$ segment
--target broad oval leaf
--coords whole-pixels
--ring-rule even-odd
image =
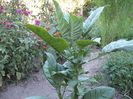
[[[41,96],[33,96],[25,98],[26,99],[48,99],[48,98]]]
[[[84,34],[82,35],[86,35],[88,31],[89,31],[92,26],[97,20],[101,14],[104,8],[105,7],[100,7],[96,9],[97,10],[92,11],[90,15],[85,21],[83,25],[83,30]]]
[[[102,87],[98,87],[94,89],[90,90],[86,93],[85,94],[82,98],[83,99],[113,99],[115,95],[115,89],[110,87],[100,86]]]
[[[43,70],[45,75],[47,79],[51,84],[52,85],[57,88],[57,87],[61,86],[62,82],[65,80],[66,82],[67,76],[67,70],[63,67],[64,66],[56,62],[55,58],[54,57],[51,53],[46,53],[47,55],[47,59],[43,67]]]
[[[57,72],[57,65],[56,61],[54,57],[51,53],[46,53],[47,57],[47,60],[46,60],[44,65],[43,68],[44,73],[48,81],[54,86],[55,86],[55,84],[52,78],[52,74],[53,72]]]
[[[115,41],[110,43],[103,48],[102,51],[106,53],[109,52],[111,52],[117,50],[122,50],[129,51],[133,51],[133,40],[127,41],[124,39],[120,39],[122,40]]]
[[[57,51],[60,52],[62,52],[69,47],[69,45],[67,41],[65,39],[61,38],[56,38],[50,35],[44,28],[33,25],[27,24],[26,27],[31,30],[31,31],[35,33],[41,38],[45,41],[52,47]]]

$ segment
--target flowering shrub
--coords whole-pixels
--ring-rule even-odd
[[[35,25],[40,26],[41,25],[41,21],[39,20],[35,20]]]
[[[35,62],[38,64],[38,65],[42,63],[43,59],[43,50],[45,50],[41,47],[41,43],[39,42],[38,41],[36,36],[28,35],[30,34],[27,29],[23,26],[21,22],[25,20],[24,17],[26,17],[30,15],[31,13],[23,4],[13,0],[9,3],[4,3],[4,1],[2,5],[0,5],[0,86],[6,81],[19,80],[26,77],[26,76],[31,70],[35,70],[33,69],[37,67],[36,66]],[[36,61],[34,62],[32,61]]]
[[[4,11],[4,7],[2,6],[0,6],[0,13],[3,13]]]

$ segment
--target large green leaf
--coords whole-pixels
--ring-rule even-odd
[[[54,86],[55,86],[55,84],[52,78],[52,74],[53,72],[57,72],[57,63],[53,55],[49,53],[45,53],[47,54],[47,60],[46,60],[44,65],[43,68],[44,73],[49,82]]]
[[[70,25],[71,29],[70,27],[71,30],[69,34],[71,34],[69,36],[70,40],[75,41],[81,38],[81,37],[83,30],[83,18],[79,16],[77,16],[70,14]]]
[[[68,48],[69,46],[68,42],[62,38],[56,38],[50,35],[44,28],[33,25],[28,24],[25,26],[31,30],[31,31],[35,33],[45,41],[52,47],[56,50],[56,51],[61,52]]]
[[[29,97],[24,99],[48,99],[48,98],[41,96],[33,96]]]
[[[95,41],[91,40],[79,40],[76,42],[79,47],[82,48],[83,48],[91,44],[96,43]]]
[[[70,27],[67,21],[65,20],[64,15],[58,3],[54,0],[53,1],[56,9],[56,13],[58,26],[59,31],[60,31],[63,38],[68,39],[70,28]]]
[[[45,53],[47,54],[47,60],[44,65],[43,67],[44,73],[49,82],[55,87],[57,87],[61,85],[61,83],[65,80],[63,79],[67,79],[67,72],[63,67],[63,65],[61,65],[58,63],[56,61],[53,55],[49,53]]]
[[[90,90],[86,93],[85,94],[82,98],[83,99],[113,99],[115,95],[115,89],[114,88],[101,86],[102,87],[98,87],[94,89]]]
[[[131,51],[133,51],[133,40],[126,41],[128,40],[124,39],[119,39],[121,40],[114,41],[105,46],[102,50],[104,53],[110,52],[118,50]]]
[[[82,35],[86,35],[91,28],[92,26],[97,20],[101,14],[104,8],[105,7],[100,7],[96,9],[97,10],[92,11],[90,15],[85,21],[83,25],[83,30],[84,34]]]
[[[69,41],[71,43],[73,43],[75,40],[80,39],[81,36],[83,32],[83,17],[77,16],[70,14],[66,13],[66,14],[63,13],[58,3],[54,0],[53,0],[55,5],[56,10],[56,14],[58,21],[57,19],[58,24],[58,28],[62,35],[62,37]]]

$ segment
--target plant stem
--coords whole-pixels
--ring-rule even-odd
[[[62,94],[62,98],[63,97],[66,91],[67,86],[66,85]]]
[[[78,85],[77,83],[74,87],[74,91],[73,94],[72,99],[78,99],[78,87],[77,89]]]
[[[78,95],[79,97],[78,92],[78,82],[74,87],[73,96],[72,94],[72,99],[78,99]],[[75,68],[75,77],[76,81],[78,81],[79,71],[78,70],[78,66],[74,66]]]
[[[59,99],[63,99],[63,97],[61,93],[61,89],[60,87],[57,91],[59,92],[57,92]]]
[[[73,64],[75,64],[73,61],[63,55],[64,54],[59,53],[60,55]]]

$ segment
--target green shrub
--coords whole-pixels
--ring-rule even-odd
[[[34,69],[36,65],[42,63],[43,60],[43,51],[40,45],[40,44],[35,36],[29,35],[30,34],[26,28],[22,25],[22,21],[25,21],[21,19],[23,18],[23,17],[20,12],[17,13],[16,11],[20,10],[21,11],[20,9],[16,8],[18,4],[17,0],[14,0],[9,3],[3,2],[2,4],[4,5],[0,5],[0,86],[2,86],[6,81],[10,81],[19,80],[26,77],[26,76],[30,71]],[[27,15],[28,11],[24,13]],[[23,9],[25,9],[24,7]],[[42,56],[40,56],[41,54]],[[36,62],[33,62],[34,61]]]
[[[106,64],[106,69],[105,69],[108,76],[107,76],[109,79],[109,84],[112,85],[112,86],[117,88],[124,93],[128,93],[126,94],[133,98],[133,52],[129,52],[119,51],[121,52],[117,52],[115,53],[113,52],[110,56]]]
[[[8,78],[10,80],[16,80],[14,79],[21,80],[19,79],[26,77],[24,76],[30,72],[29,70],[32,70],[36,65],[34,61],[39,59],[37,58],[40,58],[37,64],[42,63],[43,59],[42,59],[43,57],[39,55],[43,55],[43,51],[38,42],[32,39],[28,36],[27,31],[23,29],[20,27],[22,29],[15,28],[7,30],[3,28],[4,29],[0,28],[0,73],[1,81],[0,81],[1,83],[3,78],[3,80]]]

